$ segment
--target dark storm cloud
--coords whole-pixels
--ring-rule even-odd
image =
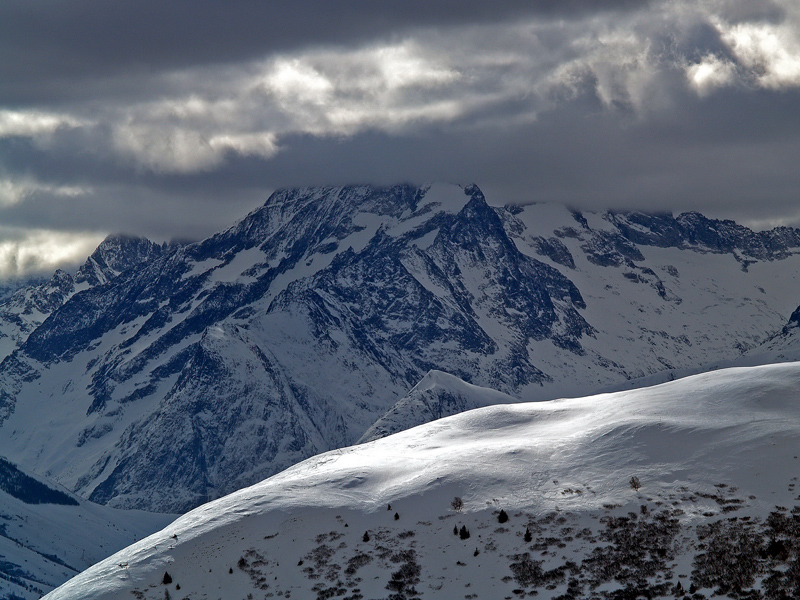
[[[491,200],[523,203],[552,201],[565,203],[580,209],[704,210],[751,221],[782,216],[797,204],[800,177],[796,157],[800,155],[800,118],[787,118],[800,103],[800,92],[787,93],[777,104],[768,93],[751,95],[741,91],[711,103],[688,95],[676,100],[675,110],[647,123],[626,115],[610,114],[591,103],[564,106],[551,110],[547,118],[502,130],[486,127],[430,132],[409,137],[370,132],[343,139],[298,136],[286,139],[286,150],[266,164],[256,160],[238,161],[217,174],[226,177],[222,187],[244,181],[252,186],[345,184],[365,181],[378,184],[442,180],[460,183],[479,182]]]
[[[219,194],[218,187],[210,189],[166,189],[130,185],[93,188],[91,192],[70,198],[51,193],[31,193],[25,202],[1,210],[3,225],[22,231],[39,228],[50,231],[87,232],[110,232],[142,235],[156,241],[192,241],[206,237],[227,226],[232,225],[252,210],[259,200],[266,201],[267,193],[262,187],[255,191],[238,182]]]
[[[66,93],[74,97],[103,91],[98,82],[111,83],[134,95],[139,85],[126,86],[126,81],[142,82],[160,71],[203,65],[247,61],[275,53],[289,52],[311,45],[351,46],[396,35],[418,27],[457,27],[464,24],[499,22],[535,15],[553,18],[573,18],[589,11],[632,10],[642,6],[639,0],[604,0],[592,3],[591,9],[583,0],[544,0],[528,3],[511,0],[480,1],[444,0],[434,2],[418,0],[369,0],[281,2],[196,0],[184,2],[154,0],[132,1],[79,0],[68,2],[53,2],[33,0],[7,0],[0,5],[0,103],[25,104],[32,102],[59,103]]]
[[[484,2],[390,2],[201,2],[4,2],[0,8],[0,237],[17,236],[12,250],[22,256],[24,231],[48,231],[90,237],[114,231],[144,234],[159,240],[202,237],[235,221],[279,186],[366,182],[384,184],[438,180],[479,183],[495,202],[559,201],[584,209],[698,210],[762,225],[798,221],[796,157],[800,153],[800,9],[795,0],[610,1]]]
[[[346,137],[287,136],[283,151],[267,162],[256,157],[232,159],[211,172],[157,175],[144,170],[121,186],[117,181],[126,172],[108,165],[108,172],[91,180],[99,183],[95,192],[74,198],[41,193],[0,213],[5,223],[26,227],[127,231],[161,240],[203,237],[241,217],[277,187],[361,183],[387,185],[402,181],[419,184],[428,181],[479,182],[491,201],[524,203],[550,201],[561,202],[580,209],[702,210],[712,215],[753,222],[775,220],[786,217],[800,226],[800,214],[786,210],[797,206],[800,172],[796,168],[796,157],[800,155],[800,118],[787,118],[800,103],[800,92],[786,93],[778,102],[767,92],[754,94],[741,90],[710,102],[687,94],[675,100],[674,109],[644,122],[629,114],[604,112],[599,104],[588,100],[554,108],[545,118],[505,129],[487,126],[452,128],[402,135],[370,131]],[[83,170],[86,182],[98,163],[73,159],[70,170]],[[54,171],[56,165],[39,164],[42,174]],[[53,159],[48,153],[39,154],[45,162]]]

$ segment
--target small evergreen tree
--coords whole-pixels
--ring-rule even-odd
[[[470,536],[470,532],[463,524],[459,532],[460,539],[463,540],[468,539]]]
[[[454,525],[454,527],[453,531],[454,535],[458,535],[459,533],[458,526],[456,525]]]
[[[473,556],[477,557],[479,554],[480,553],[477,547],[476,548],[474,552]]]
[[[506,512],[502,509],[501,510],[499,514],[498,519],[498,520],[501,524],[506,522],[510,519],[509,518]]]
[[[365,543],[370,541],[370,537],[367,531],[365,531],[363,537],[362,536],[362,541],[365,542]]]
[[[167,572],[165,570],[165,572],[162,579],[162,584],[166,585],[172,583],[172,579],[171,575]]]
[[[524,536],[524,541],[529,544],[532,540],[532,535],[527,526],[526,529]]]
[[[399,520],[400,516],[399,518],[399,513],[396,512],[394,515],[394,520]]]

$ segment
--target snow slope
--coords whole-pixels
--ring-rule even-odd
[[[158,533],[97,564],[47,596],[48,600],[118,598],[264,598],[513,598],[536,592],[540,598],[618,598],[683,596],[692,584],[706,596],[714,589],[721,597],[738,597],[755,587],[771,598],[792,586],[790,565],[800,559],[800,533],[788,509],[800,501],[797,487],[800,443],[800,363],[722,370],[644,389],[576,399],[486,407],[439,420],[379,440],[313,457],[261,483],[195,509]]]
[[[174,516],[138,511],[120,511],[88,502],[39,478],[22,472],[9,462],[0,457],[0,598],[36,599],[99,560],[163,527],[172,520]]]
[[[375,440],[425,423],[473,409],[500,404],[507,404],[519,402],[517,398],[494,390],[473,385],[442,371],[432,370],[407,394],[369,428],[357,443],[363,443]]]
[[[791,315],[787,324],[767,338],[760,344],[745,352],[736,358],[695,365],[690,367],[664,370],[648,376],[628,380],[599,389],[598,393],[621,391],[650,386],[705,372],[738,367],[747,367],[787,362],[794,362],[800,360],[800,308]]]
[[[584,356],[538,341],[532,344],[537,366],[546,372],[559,372],[558,378],[545,388],[550,397],[584,394],[663,372],[688,370],[739,358],[742,354],[760,352],[757,348],[786,325],[800,298],[800,255],[796,254],[797,231],[785,228],[756,233],[729,221],[713,221],[693,212],[676,216],[635,213],[571,214],[566,208],[542,203],[528,206],[499,209],[505,227],[521,252],[553,265],[578,287],[587,305],[581,313],[595,333],[581,340]],[[549,397],[532,390],[530,399]]]

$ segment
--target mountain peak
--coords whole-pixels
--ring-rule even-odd
[[[107,236],[79,269],[75,278],[76,284],[86,284],[90,286],[101,285],[106,283],[121,272],[144,262],[160,256],[167,246],[162,246],[142,237],[123,234],[113,234]]]

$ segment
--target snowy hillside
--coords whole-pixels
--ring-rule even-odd
[[[693,212],[675,216],[634,213],[580,214],[558,205],[502,206],[502,199],[487,199],[477,187],[437,184],[430,186],[316,188],[278,191],[238,224],[203,241],[179,247],[159,246],[140,240],[109,238],[84,266],[61,304],[41,313],[32,332],[18,336],[17,348],[0,365],[0,453],[32,472],[41,473],[88,499],[118,507],[180,512],[250,484],[321,452],[355,443],[434,369],[524,401],[583,395],[630,380],[737,359],[782,331],[800,300],[800,231],[786,228],[756,233],[728,221],[709,220]],[[471,404],[431,397],[428,417],[418,412],[411,425]]]
[[[94,566],[49,595],[47,599],[154,598],[448,598],[591,598],[680,597],[694,593],[732,598],[778,598],[794,596],[800,550],[798,460],[800,445],[800,363],[790,363],[708,373],[645,389],[577,399],[487,407],[440,420],[369,443],[319,455],[256,485],[191,511],[160,532]]]
[[[0,457],[0,598],[36,599],[99,560],[163,527],[173,519],[168,515],[148,513],[140,511],[121,511],[94,504],[54,487],[40,478],[23,473],[14,465]]]
[[[545,371],[561,373],[548,391],[563,395],[586,394],[587,382],[596,377],[593,390],[665,371],[699,367],[720,361],[733,360],[745,353],[752,352],[785,325],[800,299],[799,231],[783,227],[757,234],[730,221],[712,221],[694,212],[677,216],[634,213],[575,214],[573,223],[565,226],[564,208],[542,204],[501,210],[507,229],[522,253],[561,263],[561,269],[580,290],[588,306],[582,314],[595,330],[595,335],[580,341],[589,361],[557,348],[552,350],[538,341],[533,349]],[[545,241],[535,233],[549,227],[555,234]]]
[[[520,400],[506,394],[467,383],[452,375],[434,370],[428,373],[412,390],[371,426],[357,443],[362,443],[375,440],[422,424],[470,410],[493,405],[515,403]]]

